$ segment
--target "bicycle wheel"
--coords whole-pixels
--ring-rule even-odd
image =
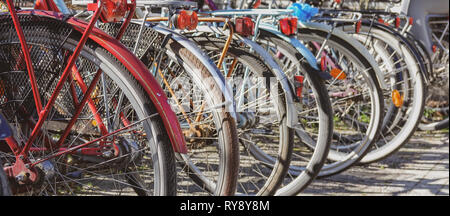
[[[359,33],[355,35],[354,26],[344,26],[343,30],[351,34],[355,38],[365,45],[376,58],[385,77],[385,81],[389,88],[384,90],[384,97],[386,112],[381,137],[367,155],[363,159],[360,163],[369,163],[381,160],[394,153],[406,143],[415,132],[421,119],[424,107],[425,93],[425,83],[419,65],[420,57],[416,55],[411,46],[404,38],[381,28],[370,27],[363,24]],[[392,96],[397,92],[397,98]]]
[[[293,138],[293,130],[286,125],[286,105],[284,99],[284,93],[278,83],[272,71],[257,57],[235,44],[231,45],[225,57],[221,69],[231,84],[236,102],[238,114],[238,138],[242,145],[240,158],[241,160],[238,181],[237,193],[248,195],[273,195],[281,183],[288,169],[292,150]],[[225,44],[224,40],[218,38],[208,37],[195,37],[191,39],[198,44],[202,49],[206,50],[211,59],[217,62],[220,58],[222,50]],[[254,160],[261,157],[255,155],[271,155],[263,160]]]
[[[26,181],[26,177],[12,176],[11,186],[14,192],[29,195],[176,195],[175,155],[160,116],[147,94],[125,66],[98,44],[88,40],[74,66],[72,72],[57,98],[53,108],[39,131],[37,139],[33,142],[28,155],[30,162],[37,165],[30,168],[36,176],[33,182]],[[14,131],[14,137],[20,147],[26,142],[39,118],[31,91],[28,75],[21,53],[21,47],[16,35],[15,29],[9,15],[1,15],[0,19],[1,27],[0,42],[0,82],[2,86],[0,108]],[[81,36],[78,32],[73,30],[71,26],[57,20],[31,15],[18,15],[29,47],[41,99],[46,104],[62,74],[67,60],[75,48]],[[6,169],[16,164],[16,156],[7,144],[2,142],[0,156]],[[84,106],[77,119],[74,114],[86,92],[83,86],[93,86],[93,91],[88,100],[88,106]],[[70,122],[75,122],[71,130],[65,129]],[[61,139],[65,131],[70,132],[65,139]],[[74,147],[80,147],[75,152]]]
[[[298,111],[299,125],[296,125],[295,130],[296,138],[294,142],[294,146],[289,175],[285,179],[282,186],[276,194],[283,196],[296,195],[305,189],[314,179],[319,173],[328,155],[333,134],[333,112],[330,102],[330,98],[323,82],[316,71],[312,69],[299,52],[290,43],[267,32],[261,31],[257,41],[262,46],[276,59],[292,83],[296,82],[294,76],[303,76],[304,80],[302,84],[298,83],[302,88],[300,94],[300,100],[297,105]]]
[[[136,54],[149,68],[165,91],[174,112],[178,115],[181,126],[185,135],[189,151],[187,155],[177,155],[180,172],[178,176],[178,194],[183,195],[218,195],[227,196],[234,195],[236,190],[237,174],[239,163],[239,146],[237,138],[236,124],[231,114],[227,111],[222,90],[204,64],[189,50],[171,38],[164,48],[160,45],[164,40],[165,36],[149,27],[144,27],[141,40],[136,50]],[[141,26],[132,22],[128,27],[121,41],[125,45],[133,51]],[[120,28],[120,24],[104,24],[102,28],[113,35]]]
[[[375,71],[374,66],[365,54],[363,47],[356,47],[350,43],[344,34],[339,34],[325,30],[315,26],[316,27],[303,27],[299,29],[298,38],[317,56],[321,56],[321,69],[331,74],[332,78],[325,81],[325,85],[331,100],[331,105],[334,111],[334,115],[333,119],[334,125],[333,139],[327,161],[319,174],[319,178],[337,174],[346,170],[361,160],[364,156],[371,148],[379,136],[384,114],[383,97],[380,85]]]
[[[0,196],[10,196],[11,194],[11,192],[8,180],[6,175],[3,169],[2,163],[0,163]]]

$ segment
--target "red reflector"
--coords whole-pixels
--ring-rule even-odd
[[[235,23],[235,32],[243,36],[247,36],[254,35],[255,28],[255,24],[251,18],[247,17],[242,17],[244,18],[236,18]]]
[[[326,71],[327,67],[326,62],[326,56],[322,56],[321,59],[321,69],[322,71]]]
[[[293,35],[297,33],[298,25],[298,19],[296,18],[284,18],[280,20],[280,29],[282,33],[288,36],[289,36]]]
[[[355,33],[359,33],[361,29],[362,21],[361,20],[357,22],[356,25],[355,29]]]
[[[389,23],[384,21],[382,18],[379,18],[378,22],[379,20],[379,23],[383,24],[387,26],[389,26]]]
[[[257,0],[254,4],[253,9],[257,9],[261,4],[261,0]]]
[[[304,76],[294,76],[295,80],[295,84],[297,97],[301,98],[302,96],[302,91],[304,79]]]
[[[341,0],[333,0],[338,4],[342,3],[341,2]]]
[[[400,27],[400,23],[401,23],[400,17],[396,17],[395,22],[395,27],[398,28]]]
[[[437,46],[435,45],[433,45],[432,48],[433,53],[436,53],[437,49]]]
[[[174,16],[172,19],[173,23],[177,29],[183,30],[187,29],[189,30],[193,30],[197,28],[198,22],[198,16],[196,12],[192,11],[181,10],[179,14],[174,15]]]
[[[410,17],[409,20],[409,25],[413,25],[414,24],[414,20],[413,17]]]

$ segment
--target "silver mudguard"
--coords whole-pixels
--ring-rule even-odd
[[[289,81],[287,77],[280,66],[276,62],[270,54],[262,47],[255,42],[247,38],[239,36],[240,35],[235,34],[234,39],[244,43],[247,47],[251,49],[262,58],[267,65],[273,70],[275,74],[277,79],[280,83],[285,95],[286,104],[287,108],[287,126],[293,128],[298,122],[297,110],[295,106],[294,98]],[[197,27],[197,31],[210,33],[222,35],[229,35],[229,33],[226,29],[224,32],[221,28],[210,26],[202,25]]]
[[[332,35],[347,42],[360,51],[362,55],[366,58],[374,70],[376,74],[379,83],[382,89],[388,89],[388,87],[385,81],[384,80],[384,76],[380,69],[379,68],[377,63],[374,58],[362,44],[355,39],[354,39],[342,31],[336,28],[335,28],[332,33],[334,34]],[[332,30],[332,27],[328,25],[320,23],[310,22],[300,22],[299,24],[299,28],[305,28],[314,29],[326,32],[331,32]]]
[[[191,41],[187,38],[179,33],[164,26],[160,25],[155,25],[150,27],[162,34],[167,35],[171,34],[172,39],[177,42],[184,47],[188,49],[191,53],[197,57],[208,70],[211,74],[215,81],[217,85],[219,85],[224,97],[224,104],[219,104],[227,106],[227,111],[230,112],[231,116],[236,119],[236,106],[234,98],[230,87],[225,80],[225,78],[217,67],[207,54],[198,47],[195,43]],[[195,74],[190,74],[200,83],[202,83],[202,78]]]

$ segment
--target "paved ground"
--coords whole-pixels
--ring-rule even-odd
[[[434,134],[424,132],[420,132],[404,147],[396,154],[380,162],[364,166],[354,167],[341,174],[324,179],[315,180],[301,195],[355,196],[376,196],[380,195],[393,196],[425,196],[436,195],[449,196],[449,137],[448,132],[444,133]]]

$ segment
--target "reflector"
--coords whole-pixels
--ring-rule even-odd
[[[298,26],[297,28],[298,20],[297,18],[290,17],[292,18],[284,18],[280,20],[280,31],[284,34],[288,36],[290,36],[296,34],[297,32]]]
[[[330,72],[330,75],[335,78],[339,80],[343,80],[346,79],[346,74],[341,70],[337,68],[333,68]]]
[[[198,22],[198,16],[196,12],[194,11],[190,11],[182,10],[177,14],[175,14],[172,18],[172,23],[174,24],[175,28],[182,30],[188,29],[189,30],[193,30],[197,28]]]
[[[236,18],[235,21],[235,32],[243,36],[247,36],[254,35],[255,28],[255,24],[251,18],[247,17],[242,17],[244,18]]]
[[[117,22],[122,20],[125,15],[127,11],[127,0],[103,0],[104,2],[104,6],[101,15],[100,19],[101,18],[103,22]]]
[[[402,96],[398,90],[393,90],[392,92],[392,96],[393,104],[398,108],[400,108],[403,104],[404,100],[404,96]]]
[[[104,4],[103,8],[100,15],[100,20],[105,23],[116,22],[117,22],[121,21],[124,17],[128,9],[128,7],[127,0],[103,0]],[[90,3],[86,6],[88,11],[93,11],[97,10],[98,6],[98,3]]]

